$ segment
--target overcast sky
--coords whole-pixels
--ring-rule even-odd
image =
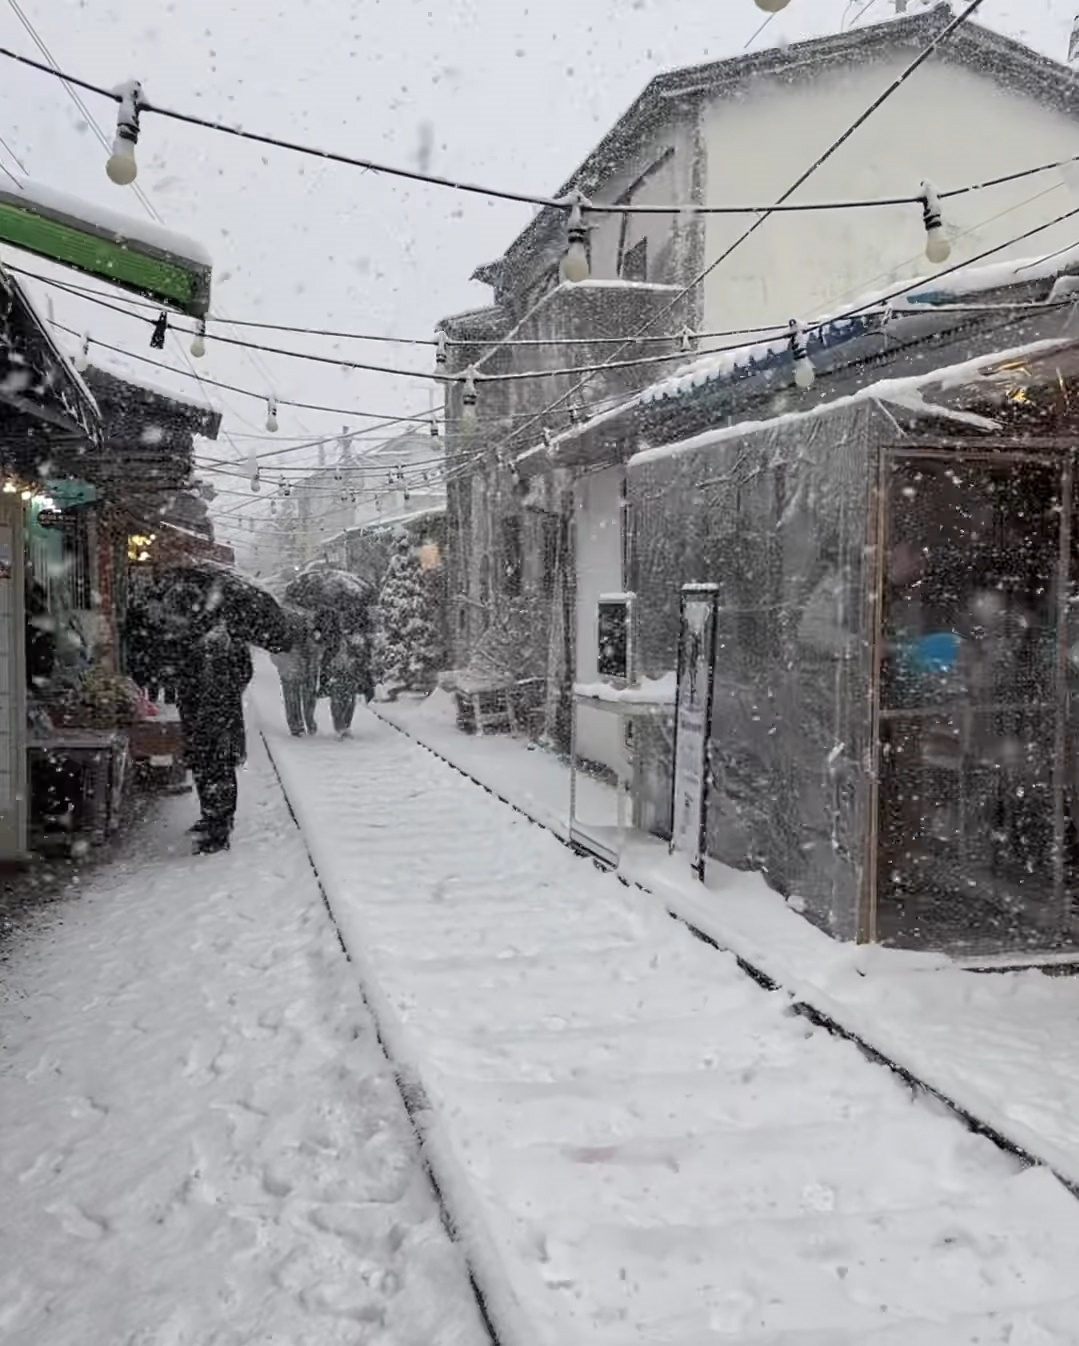
[[[384,162],[414,166],[429,149],[431,171],[533,193],[554,191],[653,75],[663,69],[739,53],[764,17],[748,0],[268,0],[15,0],[62,68],[106,86],[137,77],[156,102]],[[468,280],[475,266],[498,256],[529,218],[529,209],[334,166],[146,116],[139,150],[140,184],[168,226],[199,239],[215,257],[214,310],[231,316],[406,336],[427,336],[440,315],[486,302],[490,291]],[[4,61],[0,83],[0,134],[34,179],[140,217],[140,202],[105,179],[103,152],[59,81]],[[268,354],[255,356],[213,345],[199,369],[217,379],[286,398],[395,415],[427,409],[430,386],[417,380],[322,367]],[[985,0],[980,20],[1063,60],[1077,0]],[[864,0],[793,0],[757,40],[758,46],[836,31],[864,8]],[[106,341],[150,356],[147,328],[54,292],[55,318]],[[305,348],[408,368],[431,369],[430,350],[312,338]],[[244,436],[264,432],[265,407],[245,396],[213,394],[237,449],[273,447]],[[282,408],[280,437],[329,434],[364,420]],[[98,355],[100,363],[198,398],[198,385],[191,379]],[[0,0],[0,45],[40,56],[10,0]],[[115,105],[85,94],[88,107],[111,139]],[[895,0],[875,0],[861,22],[892,15]],[[256,333],[267,342],[305,347],[301,340]],[[185,368],[172,344],[163,358]],[[8,151],[0,146],[0,162],[15,167]]]

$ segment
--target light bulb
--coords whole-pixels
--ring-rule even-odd
[[[135,155],[135,146],[133,142],[118,135],[114,140],[111,155],[106,164],[106,174],[114,184],[121,186],[131,185],[136,180],[138,171]]]
[[[761,10],[770,14],[775,14],[780,12],[787,7],[789,0],[755,0],[756,6]]]
[[[815,382],[816,373],[808,353],[808,347],[804,329],[796,319],[792,319],[789,324],[790,332],[790,345],[794,366],[794,380],[797,387],[804,390],[812,387]]]
[[[562,280],[571,283],[579,283],[588,279],[590,273],[587,248],[588,238],[588,230],[584,223],[581,202],[583,198],[578,194],[573,200],[567,223],[567,247],[560,263],[560,275]]]
[[[560,264],[560,273],[563,280],[572,283],[579,283],[588,279],[590,273],[586,245],[581,241],[575,240],[570,242]]]
[[[196,359],[200,359],[204,357],[206,353],[206,345],[205,340],[206,324],[205,319],[199,319],[195,334],[191,343],[190,350],[191,355]]]
[[[471,370],[464,375],[462,398],[462,421],[465,425],[470,427],[475,425],[477,417],[476,409],[478,401],[478,396],[475,381],[475,374]]]
[[[942,210],[939,194],[930,182],[923,182],[921,199],[923,208],[923,221],[926,232],[926,257],[932,264],[938,265],[947,261],[951,253],[951,245],[944,232]]]
[[[276,433],[279,427],[276,413],[277,409],[276,399],[272,397],[267,399],[267,416],[265,424],[266,430],[271,433]]]
[[[951,245],[940,225],[927,231],[926,257],[929,261],[936,265],[942,264],[948,260],[951,254]]]

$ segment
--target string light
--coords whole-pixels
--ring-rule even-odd
[[[267,397],[267,415],[265,425],[266,431],[270,433],[277,433],[279,426],[277,415],[277,402],[275,396],[271,395]]]
[[[463,377],[462,406],[462,422],[469,427],[476,425],[477,411],[478,397],[476,385],[476,372],[474,368],[470,368]]]
[[[197,322],[195,333],[190,346],[190,354],[197,359],[205,358],[206,350],[206,318],[199,318]]]
[[[922,183],[923,222],[926,232],[926,255],[931,264],[938,265],[945,263],[951,255],[951,245],[944,232],[941,202],[939,194],[934,186],[927,181]]]
[[[438,439],[440,433],[437,418],[432,416],[430,424],[430,436],[435,439]]]
[[[805,390],[810,388],[815,384],[816,373],[808,352],[808,347],[803,326],[795,319],[791,319],[790,324],[791,336],[790,341],[791,351],[794,363],[794,381],[799,388]]]
[[[261,491],[261,474],[260,467],[256,464],[250,479],[250,487],[252,492],[257,493]]]
[[[445,332],[440,330],[436,335],[436,347],[435,362],[437,367],[444,367],[447,363],[448,356],[447,349],[447,338]]]
[[[81,346],[73,361],[74,367],[77,372],[81,374],[86,372],[89,366],[90,335],[86,334],[83,338]]]
[[[138,170],[135,154],[135,147],[139,138],[139,115],[142,102],[142,86],[136,81],[131,81],[112,92],[119,102],[116,133],[112,148],[112,153],[106,164],[107,177],[116,185],[127,186],[135,182]]]
[[[563,281],[574,283],[579,283],[588,279],[590,272],[587,247],[588,241],[588,230],[583,218],[583,207],[586,203],[586,198],[579,192],[566,199],[573,202],[570,207],[566,233],[567,247],[560,263],[560,274]]]

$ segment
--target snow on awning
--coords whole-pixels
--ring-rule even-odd
[[[37,312],[28,294],[10,274],[0,265],[0,403],[9,407],[27,423],[41,422],[77,440],[95,442],[101,435],[101,417],[95,399],[87,386],[58,348],[47,325]]]
[[[0,182],[0,242],[106,281],[191,316],[202,317],[209,311],[212,261],[205,249],[194,241],[151,222],[131,218],[13,174]]]
[[[712,428],[684,440],[643,449],[631,457],[628,465],[635,467],[673,457],[758,432],[768,432],[794,423],[825,419],[857,405],[872,402],[909,411],[934,421],[949,422],[985,433],[999,432],[1000,426],[993,418],[962,409],[962,393],[967,392],[983,396],[990,391],[1003,400],[1026,377],[1035,382],[1043,364],[1055,367],[1044,371],[1044,381],[1053,381],[1056,362],[1067,361],[1071,377],[1079,378],[1079,340],[1059,337],[981,356],[917,376],[878,381],[832,402],[771,417]]]

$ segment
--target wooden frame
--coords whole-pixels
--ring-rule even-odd
[[[707,821],[711,781],[711,736],[714,693],[715,660],[719,606],[719,585],[712,583],[683,585],[681,589],[677,678],[678,689],[674,710],[674,727],[672,751],[672,826],[671,853],[675,853],[679,754],[679,728],[685,672],[685,641],[687,603],[694,601],[709,600],[708,629],[704,654],[707,673],[702,744],[700,800],[697,824],[696,856],[690,867],[702,883],[705,879],[707,851]]]

